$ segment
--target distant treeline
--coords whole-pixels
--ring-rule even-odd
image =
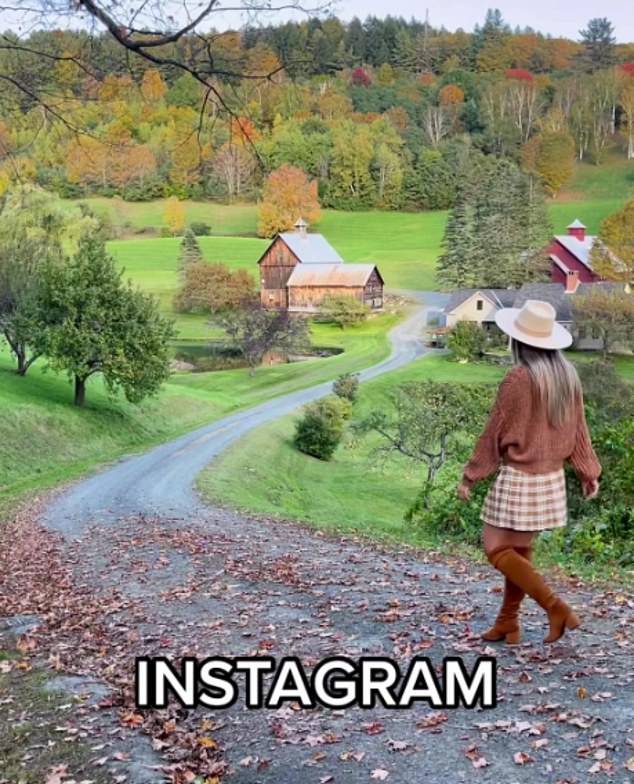
[[[257,198],[266,174],[286,163],[300,168],[318,181],[322,205],[346,209],[446,208],[454,205],[457,184],[470,149],[513,160],[555,194],[571,176],[575,158],[600,163],[611,145],[634,159],[634,45],[616,45],[608,19],[591,20],[578,41],[546,37],[529,30],[510,30],[496,10],[474,32],[449,32],[424,23],[394,18],[341,21],[334,17],[210,35],[215,85],[230,111],[220,112],[217,102],[204,100],[203,86],[177,66],[156,67],[126,51],[109,37],[66,31],[37,32],[0,50],[0,70],[6,77],[0,99],[0,192],[16,179],[31,181],[65,196],[106,195],[142,200],[172,195],[227,200]],[[187,48],[201,43],[184,38],[172,45],[183,62]]]

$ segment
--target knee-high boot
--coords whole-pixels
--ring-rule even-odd
[[[531,563],[512,548],[507,546],[502,546],[490,552],[488,557],[493,566],[534,599],[547,612],[550,628],[549,633],[544,640],[545,644],[554,642],[560,638],[567,629],[577,628],[580,624],[579,618],[569,606],[555,594],[542,577],[533,567]]]
[[[518,644],[521,639],[521,629],[519,621],[519,612],[521,603],[525,595],[525,591],[514,583],[507,576],[505,578],[503,602],[493,626],[481,635],[482,639],[489,641],[499,641],[503,639],[509,644]],[[523,557],[531,562],[532,556],[532,547],[518,547],[513,548]]]

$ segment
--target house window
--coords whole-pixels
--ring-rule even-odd
[[[600,331],[598,327],[593,327],[592,330],[592,338],[595,339],[599,339],[601,335],[600,336]]]
[[[581,341],[587,337],[587,328],[584,326],[582,326],[578,328],[578,337]]]
[[[476,308],[478,311],[482,311],[483,310],[483,306],[484,304],[482,299],[478,299],[476,304]]]

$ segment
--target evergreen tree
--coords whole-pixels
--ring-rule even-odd
[[[476,281],[472,265],[473,255],[472,213],[463,190],[456,199],[455,204],[448,217],[442,244],[442,252],[438,260],[436,273],[439,286],[443,289],[461,288],[476,285]]]
[[[518,287],[528,280],[544,278],[545,264],[544,249],[552,232],[543,193],[534,180],[519,170],[515,164],[504,160],[496,160],[493,164],[483,166],[463,188],[449,217],[443,241],[443,251],[438,264],[438,279],[443,288],[479,286],[497,288]]]
[[[180,245],[179,260],[179,268],[181,272],[185,270],[189,264],[198,263],[203,262],[203,255],[199,244],[197,238],[190,227],[185,232]]]
[[[585,29],[580,31],[584,48],[582,58],[587,68],[592,72],[612,66],[615,62],[616,56],[614,29],[610,21],[606,18],[592,18]]]

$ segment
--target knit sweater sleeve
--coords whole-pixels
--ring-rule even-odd
[[[577,404],[577,420],[575,445],[572,453],[569,458],[571,464],[581,482],[589,482],[598,479],[601,474],[602,469],[591,442],[591,439],[586,419],[583,399],[581,396]]]
[[[521,383],[524,378],[521,368],[514,368],[507,375],[500,385],[494,405],[484,430],[476,443],[472,456],[464,468],[462,482],[470,487],[478,481],[485,479],[494,473],[499,467],[501,460],[500,442],[506,425],[505,419],[513,410],[517,402],[516,399],[521,392]]]

